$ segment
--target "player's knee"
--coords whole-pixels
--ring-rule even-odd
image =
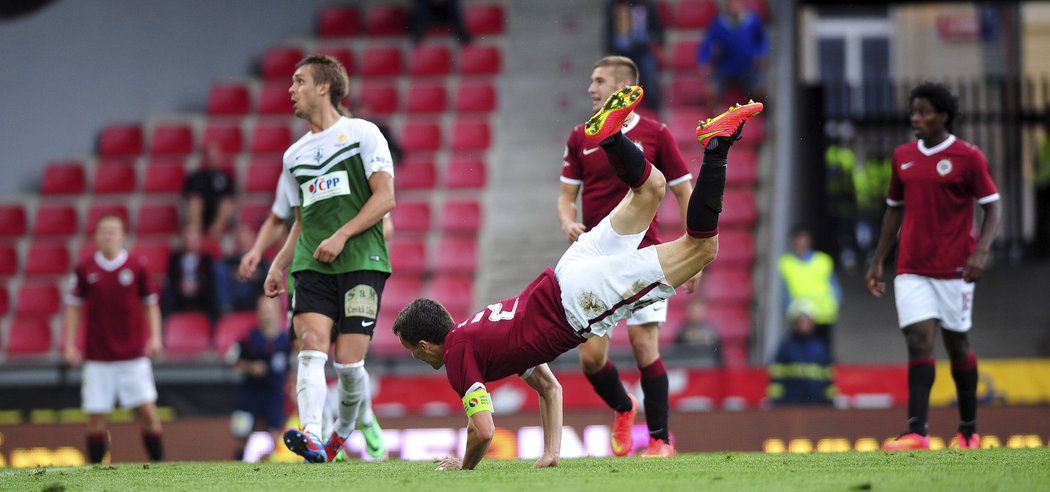
[[[581,351],[580,356],[581,369],[588,374],[594,374],[600,371],[606,365],[607,357],[603,354],[586,354]]]
[[[686,235],[687,243],[692,250],[697,259],[696,262],[699,266],[701,270],[714,261],[717,256],[719,247],[718,242],[718,236],[704,238],[700,238]]]
[[[666,179],[662,172],[653,166],[648,180],[644,183],[643,187],[646,193],[652,195],[658,199],[662,199],[666,192],[667,184]]]

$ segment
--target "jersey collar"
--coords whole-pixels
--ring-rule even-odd
[[[956,137],[952,134],[949,134],[945,140],[939,144],[931,148],[926,148],[922,139],[918,140],[918,150],[923,154],[928,157],[938,153],[948,148],[956,141]]]
[[[94,257],[95,262],[104,270],[111,272],[116,270],[122,266],[126,261],[128,257],[128,253],[126,249],[122,249],[113,260],[108,260],[102,255],[101,251],[96,251]]]
[[[633,113],[631,117],[631,121],[626,124],[622,129],[622,133],[626,133],[632,130],[639,123],[641,118],[639,114]]]

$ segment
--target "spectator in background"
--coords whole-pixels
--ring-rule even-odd
[[[438,20],[450,27],[460,44],[469,44],[473,39],[466,26],[458,0],[414,0],[411,16],[410,35],[414,43],[418,44],[423,40],[433,20]]]
[[[255,240],[255,234],[249,224],[237,224],[235,231],[235,251],[218,262],[215,269],[216,291],[219,301],[220,311],[223,313],[231,311],[247,311],[255,308],[258,297],[263,291],[264,275],[257,271],[246,277],[241,277],[239,273],[242,256],[252,250]],[[260,267],[263,271],[267,271],[270,263],[264,259],[260,259]]]
[[[284,405],[285,396],[284,387],[289,368],[289,359],[292,349],[287,331],[282,328],[283,313],[280,302],[257,295],[256,300],[257,326],[230,348],[226,357],[243,376],[238,390],[236,407],[231,417],[230,427],[233,435],[238,439],[240,448],[236,454],[236,459],[243,459],[244,448],[250,435],[257,426],[257,418],[264,421],[276,444],[286,420]]]
[[[234,213],[235,205],[234,198],[235,192],[233,178],[223,167],[224,155],[220,144],[212,142],[205,145],[198,169],[187,177],[183,190],[187,209],[187,224],[198,228],[214,240],[220,240],[225,232],[229,229]]]
[[[143,444],[151,461],[163,460],[161,426],[156,410],[157,393],[148,356],[159,355],[162,350],[161,319],[157,303],[157,294],[143,261],[123,248],[125,223],[117,215],[105,215],[98,220],[95,231],[95,238],[98,249],[93,255],[80,261],[75,269],[73,290],[67,297],[64,330],[64,361],[73,367],[83,363],[82,390],[82,408],[89,416],[86,438],[89,462],[101,463],[108,451],[109,439],[106,420],[116,401],[124,408],[135,408],[141,425]],[[86,348],[82,355],[77,346],[77,333],[83,316]]]
[[[779,260],[779,271],[783,284],[783,304],[785,311],[796,301],[805,300],[812,306],[812,317],[815,324],[814,334],[824,342],[830,352],[833,346],[831,333],[837,320],[842,296],[841,288],[835,276],[834,262],[830,255],[812,248],[812,235],[805,227],[795,226],[791,231],[792,251],[783,254]]]
[[[663,25],[654,2],[646,0],[609,0],[606,10],[605,49],[607,54],[624,56],[631,59],[637,65],[640,84],[647,94],[643,101],[643,106],[659,114],[662,100],[660,88],[659,66],[654,51],[663,45],[664,41]]]
[[[689,302],[686,312],[686,318],[678,330],[675,340],[676,347],[680,348],[679,352],[687,354],[692,358],[709,360],[711,365],[721,366],[723,361],[720,336],[716,328],[707,318],[707,305],[705,299],[698,297],[694,297]]]
[[[163,310],[165,315],[176,312],[195,311],[202,311],[215,321],[219,314],[215,283],[213,258],[203,250],[202,234],[196,226],[186,225],[183,229],[180,248],[171,252],[168,261],[167,275],[168,283],[164,291]]]
[[[724,95],[730,88],[735,88],[743,92],[743,96],[757,100],[763,99],[761,74],[769,48],[769,41],[761,20],[757,15],[749,11],[742,0],[725,0],[723,11],[712,22],[707,29],[698,49],[697,58],[701,71],[708,79],[708,106],[713,109],[721,104]]]
[[[812,303],[804,299],[793,302],[788,312],[791,329],[789,336],[782,342],[773,361],[769,366],[770,383],[767,393],[774,405],[830,405],[833,401],[836,389],[832,382],[831,358],[824,342],[814,335],[815,324],[813,320],[815,309]]]

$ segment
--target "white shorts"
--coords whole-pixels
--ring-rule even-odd
[[[674,295],[675,291],[667,282],[659,262],[655,247],[637,249],[646,232],[622,236],[613,230],[610,220],[607,216],[592,230],[583,234],[569,248],[559,261],[555,269],[561,290],[561,299],[568,321],[579,334],[585,338],[607,335],[618,322],[633,316],[656,302],[663,301]]]
[[[911,274],[903,274],[895,277],[894,284],[896,304],[900,328],[930,319],[938,319],[943,328],[958,332],[968,332],[972,325],[972,309],[975,284],[966,282],[961,279],[937,279]]]
[[[133,408],[156,401],[157,395],[150,362],[146,357],[123,361],[84,361],[82,375],[82,409],[89,414],[107,413],[113,410],[115,402],[119,399],[122,408]]]

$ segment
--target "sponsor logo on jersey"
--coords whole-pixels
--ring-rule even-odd
[[[952,171],[953,167],[951,161],[947,159],[943,159],[938,162],[936,166],[936,170],[940,176],[944,176],[948,174]]]
[[[600,149],[597,147],[594,148],[584,149],[582,153],[586,156],[598,151]]]
[[[345,147],[347,144],[347,138],[345,134],[340,134],[338,138],[337,137],[337,141],[334,145],[334,147],[338,148]]]
[[[910,162],[903,163],[900,168],[902,170],[904,170],[908,169],[914,165],[914,162],[912,161],[908,161]]]
[[[326,174],[315,178],[300,185],[302,194],[303,207],[307,207],[316,202],[337,196],[350,194],[348,175],[346,171],[341,170]]]

